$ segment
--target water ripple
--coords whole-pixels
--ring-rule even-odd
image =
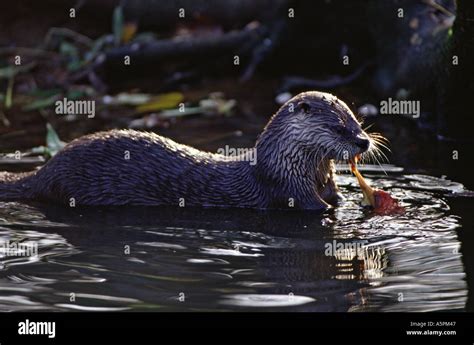
[[[86,310],[101,311],[136,310],[185,311],[236,310],[356,311],[431,311],[464,310],[466,306],[469,278],[463,265],[463,253],[458,234],[464,227],[465,214],[454,213],[450,197],[461,194],[465,203],[472,203],[472,199],[461,184],[445,179],[422,175],[400,175],[395,166],[389,170],[398,175],[387,176],[374,169],[367,169],[367,180],[376,187],[385,189],[397,197],[406,209],[404,214],[389,216],[377,215],[360,206],[361,194],[355,179],[349,175],[338,175],[337,180],[346,198],[338,208],[324,214],[235,210],[150,209],[138,208],[114,209],[66,209],[56,206],[28,205],[12,202],[0,202],[0,243],[29,243],[38,247],[36,257],[15,255],[0,247],[0,311],[59,311]],[[327,251],[339,244],[343,245],[344,250]]]

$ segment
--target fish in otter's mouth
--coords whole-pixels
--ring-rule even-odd
[[[404,211],[403,207],[400,206],[397,199],[393,198],[390,194],[384,191],[372,188],[365,180],[358,170],[357,165],[360,155],[356,155],[356,156],[350,159],[349,162],[352,173],[355,175],[361,188],[363,195],[363,204],[368,205],[372,207],[376,213],[384,214],[399,213]]]

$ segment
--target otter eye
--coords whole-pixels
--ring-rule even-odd
[[[334,132],[338,134],[342,134],[341,135],[345,133],[345,128],[341,126],[338,126],[334,128]]]
[[[311,108],[309,104],[305,102],[301,102],[300,104],[299,102],[299,106],[302,111],[306,113],[309,113],[310,109]]]

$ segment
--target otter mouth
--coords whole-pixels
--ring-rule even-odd
[[[353,167],[356,167],[356,165],[361,158],[361,154],[357,154],[351,158],[348,159],[350,160],[348,160],[351,167],[351,171],[353,171]]]
[[[357,168],[357,162],[361,155],[357,155],[350,159],[349,158],[350,167],[352,172],[356,177],[361,188],[363,195],[363,199],[362,204],[367,206],[371,206],[377,214],[385,214],[404,213],[404,208],[398,204],[398,200],[394,198],[388,193],[384,191],[372,188],[365,180],[359,172]]]

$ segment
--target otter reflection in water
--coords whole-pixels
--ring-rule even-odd
[[[177,205],[213,207],[276,208],[288,208],[321,210],[337,203],[338,193],[334,178],[334,160],[348,160],[359,154],[377,152],[380,136],[366,134],[346,104],[333,95],[319,92],[305,92],[296,96],[283,105],[270,120],[259,137],[253,149],[257,158],[256,164],[251,164],[241,157],[236,158],[200,151],[155,134],[128,130],[115,130],[88,135],[74,140],[38,171],[20,174],[4,173],[0,175],[0,199],[18,199],[45,200],[67,204],[84,205]]]
[[[59,205],[38,205],[30,210],[43,231],[48,234],[60,234],[70,246],[85,253],[58,261],[76,263],[83,260],[101,266],[104,271],[98,275],[107,279],[109,270],[115,275],[119,266],[131,280],[145,274],[174,278],[179,287],[194,297],[182,305],[155,292],[161,289],[171,296],[177,288],[171,280],[153,280],[151,295],[137,295],[127,296],[146,300],[151,303],[163,303],[171,308],[208,308],[215,303],[224,303],[214,307],[226,309],[229,303],[241,303],[238,297],[230,294],[243,293],[289,296],[291,301],[297,301],[297,296],[306,296],[314,298],[316,302],[298,306],[298,310],[327,311],[346,311],[355,304],[363,303],[359,294],[360,288],[368,286],[368,282],[382,273],[387,261],[387,254],[383,252],[374,255],[371,248],[356,246],[361,249],[354,251],[340,250],[336,246],[332,254],[327,253],[326,246],[333,243],[333,237],[322,224],[322,220],[333,216],[331,211],[320,214],[302,211],[266,211],[233,209],[223,210],[193,208],[159,207],[88,207],[66,208]],[[339,238],[336,243],[350,244],[362,242],[355,240]],[[189,277],[200,279],[200,283],[182,286]],[[232,275],[232,280],[215,279],[216,275]],[[131,258],[146,261],[145,265],[134,263]],[[131,255],[124,252],[125,244],[130,247]],[[61,226],[45,226],[50,222]],[[203,292],[209,299],[202,299]],[[101,289],[107,289],[108,282]]]

